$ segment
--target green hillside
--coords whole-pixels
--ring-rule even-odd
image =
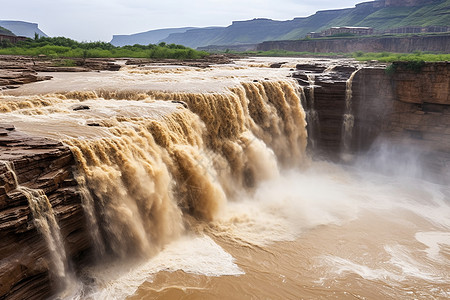
[[[354,8],[349,10],[342,10],[341,14],[332,20],[322,23],[319,27],[311,31],[320,31],[335,26],[351,26],[372,27],[376,30],[382,30],[410,26],[450,26],[450,0],[438,0],[431,4],[413,7],[390,7],[376,8],[370,5],[358,5]],[[307,33],[303,30],[297,32],[301,34],[295,38],[302,38]],[[291,37],[294,34],[290,33]]]

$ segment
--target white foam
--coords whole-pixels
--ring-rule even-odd
[[[348,273],[353,273],[358,275],[367,280],[379,280],[392,284],[392,281],[396,282],[400,282],[412,279],[424,280],[429,282],[438,283],[448,283],[448,274],[444,271],[439,271],[435,264],[430,264],[425,260],[414,257],[411,253],[416,250],[397,244],[384,246],[384,249],[390,257],[389,261],[381,262],[377,262],[371,261],[372,268],[365,264],[361,264],[341,257],[329,255],[324,255],[317,258],[321,265],[329,266],[331,273],[337,274],[343,276]],[[322,282],[327,278],[324,278],[320,281]]]
[[[290,171],[274,179],[263,182],[251,197],[245,196],[234,202],[228,202],[226,210],[215,224],[222,232],[249,243],[262,246],[277,241],[291,241],[307,229],[326,224],[338,224],[356,217],[358,212],[359,195],[351,189],[355,188],[344,183],[350,180],[345,173],[341,173],[338,168],[330,166],[325,173],[311,169],[303,171]]]
[[[399,268],[402,274],[406,277],[420,279],[429,281],[434,282],[442,282],[444,279],[439,273],[435,266],[431,266],[426,263],[415,258],[411,255],[411,250],[401,245],[386,245],[384,248],[387,253],[391,255],[389,263]]]
[[[371,268],[365,265],[360,264],[347,259],[342,258],[337,256],[325,255],[317,258],[321,265],[325,264],[331,266],[331,272],[339,275],[343,275],[347,273],[354,273],[360,276],[365,279],[370,280],[389,280],[402,281],[406,278],[387,270],[379,268]],[[322,277],[321,281],[325,280]]]
[[[152,276],[158,272],[163,271],[174,272],[172,271],[182,270],[187,273],[210,276],[241,275],[245,273],[234,263],[234,258],[226,252],[210,238],[206,236],[194,236],[192,237],[184,237],[168,245],[157,255],[151,259],[145,262],[126,266],[122,264],[111,264],[93,269],[87,270],[87,276],[95,279],[95,283],[91,290],[84,298],[93,299],[124,299],[128,296],[133,294],[145,281],[151,280]]]
[[[440,254],[441,249],[441,245],[445,245],[450,246],[450,232],[441,232],[433,231],[431,232],[419,232],[415,234],[415,238],[420,242],[428,247],[425,251],[430,259],[437,261],[441,261],[449,263],[448,259]]]

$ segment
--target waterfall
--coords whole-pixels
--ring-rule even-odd
[[[318,138],[318,134],[320,133],[320,124],[317,111],[315,108],[315,94],[314,96],[315,88],[315,75],[311,74],[307,74],[307,78],[309,83],[309,107],[306,112],[306,115],[308,127],[308,133],[311,144],[312,149],[316,149],[316,142]]]
[[[2,109],[16,125],[18,129],[39,136],[58,137],[71,151],[76,163],[75,177],[93,247],[93,260],[87,263],[103,265],[147,260],[184,234],[197,221],[216,221],[226,210],[227,202],[251,198],[263,182],[280,177],[280,169],[301,167],[307,159],[305,151],[307,142],[305,113],[301,104],[303,93],[294,80],[262,80],[258,82],[245,81],[219,92],[192,93],[176,92],[109,90],[74,92],[65,94],[40,96],[35,99],[31,97],[18,97],[2,102]],[[52,206],[43,192],[19,186],[16,182],[17,189],[27,197],[37,230],[42,234],[49,249],[52,277],[69,290],[65,294],[72,293],[74,285],[79,287],[76,295],[89,294],[70,271],[66,252]],[[82,271],[80,280],[90,286],[95,278]],[[72,109],[81,102],[90,109],[82,111]]]
[[[19,185],[16,173],[15,172],[12,163],[5,161],[1,161],[12,175],[14,179],[16,190],[19,191],[27,198],[33,219],[33,223],[40,234],[44,237],[50,256],[50,266],[49,270],[53,276],[57,278],[56,282],[61,290],[64,290],[73,284],[74,275],[71,272],[69,268],[69,264],[59,226],[55,217],[55,214],[49,200],[43,191],[39,189],[34,189]]]
[[[325,74],[331,73],[337,65],[331,64],[333,65],[328,66],[323,72]]]
[[[151,118],[136,116],[115,116],[101,121],[110,133],[105,136],[92,139],[78,138],[67,138],[63,142],[70,147],[78,165],[77,180],[83,191],[83,204],[98,258],[106,255],[122,258],[137,255],[143,257],[151,256],[166,244],[181,235],[185,229],[185,216],[190,215],[200,219],[213,220],[220,212],[227,201],[244,193],[251,193],[253,188],[260,182],[278,175],[279,166],[299,165],[304,161],[306,144],[305,114],[301,105],[299,90],[294,81],[265,81],[261,82],[245,82],[222,93],[181,93],[149,92],[148,96],[160,100],[172,100],[176,109],[158,114]],[[104,99],[119,98],[118,94],[101,90],[95,95]],[[137,94],[127,93],[126,100],[140,101],[143,95]]]
[[[341,138],[341,153],[344,159],[347,159],[347,157],[350,153],[352,137],[354,124],[354,117],[352,107],[352,90],[353,80],[356,74],[359,70],[359,68],[352,73],[346,82],[345,101],[345,111],[343,117],[343,123],[341,133],[342,131]]]

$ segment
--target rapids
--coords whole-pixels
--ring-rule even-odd
[[[246,299],[316,299],[320,298],[359,299],[442,299],[450,297],[450,188],[414,176],[409,172],[411,165],[396,165],[398,153],[379,153],[358,157],[352,166],[311,159],[306,152],[307,143],[306,116],[302,106],[304,92],[296,82],[288,78],[289,69],[302,59],[290,59],[282,69],[272,69],[267,59],[247,59],[232,65],[201,69],[170,66],[148,67],[125,67],[120,71],[83,74],[54,74],[54,80],[26,85],[16,90],[0,95],[0,113],[4,121],[27,133],[60,140],[70,148],[77,162],[76,178],[83,197],[83,207],[94,247],[91,262],[75,267],[76,275],[66,268],[57,277],[71,280],[57,297],[71,299]],[[64,245],[52,244],[56,250],[54,262],[64,266],[72,265],[64,253]],[[58,240],[56,220],[46,241]],[[396,170],[395,175],[379,163],[386,157],[385,163]],[[351,80],[356,73],[348,80],[348,100],[351,106]],[[33,212],[36,223],[40,221],[39,211]],[[33,192],[39,198],[47,198],[39,192]],[[51,211],[51,206],[44,209],[47,216]]]

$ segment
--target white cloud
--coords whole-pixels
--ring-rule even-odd
[[[189,1],[173,0],[154,1],[144,0],[15,0],[2,7],[0,14],[0,20],[20,20],[38,23],[40,28],[51,36],[66,36],[81,41],[98,40],[109,41],[113,34],[128,34],[161,28],[191,26],[229,26],[233,20],[242,20],[262,17],[280,20],[286,20],[310,15],[318,10],[351,7],[363,0],[345,0],[337,2],[333,0],[277,0],[193,0]]]

